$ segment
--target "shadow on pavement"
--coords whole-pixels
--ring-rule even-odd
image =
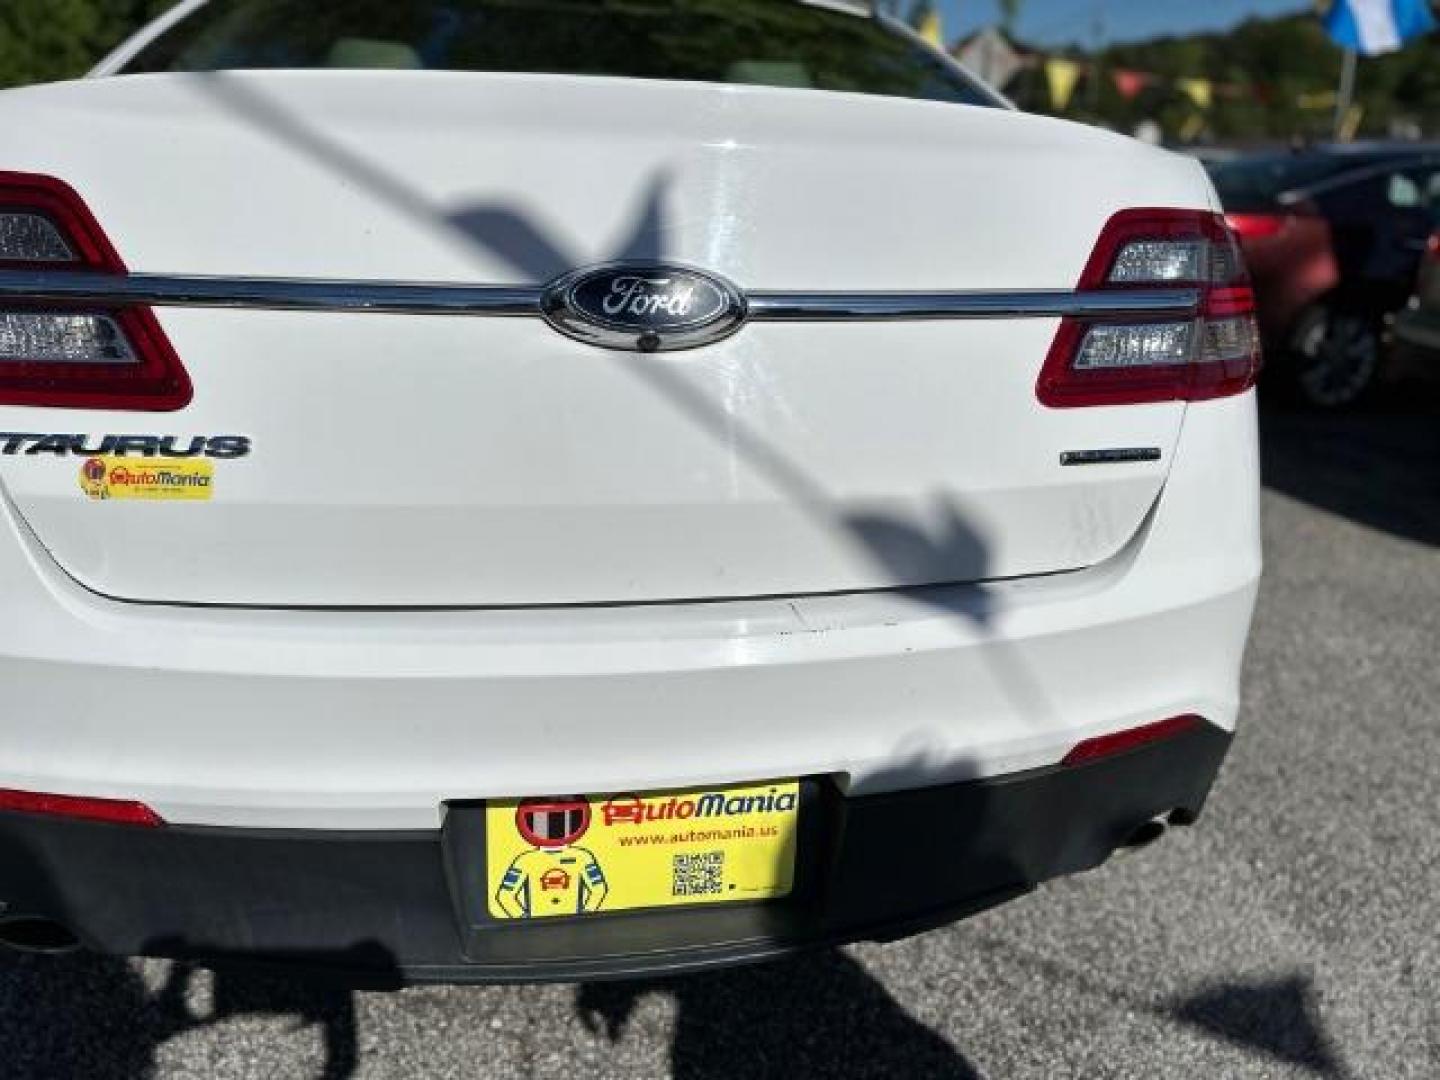
[[[677,1080],[732,1080],[741,1076],[846,1077],[919,1077],[956,1080],[980,1080],[980,1073],[945,1039],[912,1017],[859,964],[838,951],[805,955],[790,961],[665,981],[582,984],[575,1005],[587,1028],[617,1042],[641,999],[654,993],[673,999],[677,1008],[671,1052],[671,1075]]]
[[[84,953],[66,957],[0,957],[0,1016],[4,1016],[3,1057],[0,1072],[7,1080],[53,1080],[60,1077],[84,1077],[88,1080],[138,1080],[157,1075],[157,1052],[170,1039],[245,1015],[293,1017],[298,1026],[314,1026],[320,1029],[324,1050],[323,1063],[316,1075],[323,1080],[344,1080],[355,1075],[359,1056],[354,994],[347,988],[240,971],[214,971],[210,1009],[198,1015],[186,998],[198,969],[176,962],[158,993],[150,993],[134,967],[122,958]]]
[[[0,1076],[5,1079],[75,1077],[136,1080],[155,1075],[157,1051],[168,1040],[242,1016],[292,1016],[299,1027],[318,1027],[324,1046],[321,1080],[343,1080],[354,1075],[360,1063],[353,986],[388,988],[400,985],[394,954],[375,941],[359,941],[346,948],[297,953],[280,950],[236,951],[178,937],[147,943],[144,954],[174,957],[165,982],[156,990],[149,989],[136,967],[123,958],[86,952],[37,957],[0,948]],[[0,912],[8,918],[41,915],[72,927],[79,925],[46,858],[17,836],[0,836]],[[186,962],[195,957],[217,965],[211,977],[208,1008],[197,1011],[194,1002],[206,995],[190,993],[200,969]],[[254,966],[301,960],[317,972],[337,972],[329,982],[317,975],[303,980]]]
[[[1323,1077],[1341,1078],[1347,1076],[1319,1020],[1313,984],[1309,978],[1296,974],[1270,982],[1231,982],[1217,984],[1171,1004],[1165,1011],[1175,1019],[1206,1030],[1238,1046],[1259,1050],[1275,1060],[1308,1068]]]
[[[193,1016],[186,1004],[187,988],[197,969],[177,962],[156,1000],[160,1017],[177,1024],[176,1032],[223,1022],[239,1016],[264,1016],[293,1017],[298,1027],[315,1026],[321,1030],[324,1048],[323,1064],[318,1076],[323,1080],[342,1080],[354,1076],[359,1064],[358,1037],[354,993],[346,987],[276,975],[221,971],[214,971],[211,1012],[201,1018]]]
[[[1261,418],[1262,470],[1264,485],[1315,507],[1405,539],[1440,546],[1440,392],[1419,388],[1406,391],[1361,412],[1337,414],[1292,411],[1276,407],[1264,409]]]
[[[86,955],[63,958],[8,956],[0,960],[0,1013],[4,1018],[4,1057],[0,1072],[9,1080],[49,1080],[60,1077],[84,1077],[88,1080],[136,1080],[154,1075],[156,1050],[169,1034],[137,973],[122,959]]]
[[[1304,1068],[1327,1080],[1349,1080],[1351,1075],[1325,1029],[1318,1006],[1312,977],[1300,971],[1270,980],[1235,978],[1214,981],[1189,994],[1159,1002],[1123,986],[1115,985],[1053,957],[1034,953],[999,939],[979,937],[974,944],[1004,957],[1006,961],[1041,973],[1056,992],[1067,992],[1099,999],[1111,1005],[1201,1029],[1242,1049],[1256,1051],[1275,1061]]]

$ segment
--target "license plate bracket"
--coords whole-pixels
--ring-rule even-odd
[[[534,934],[597,923],[617,924],[643,917],[650,920],[719,919],[742,922],[746,910],[774,911],[808,903],[814,892],[826,851],[826,814],[820,780],[808,779],[722,786],[700,789],[590,796],[590,829],[635,829],[634,835],[651,835],[629,818],[611,812],[611,825],[604,825],[606,802],[613,798],[640,799],[645,806],[688,798],[697,799],[716,793],[728,798],[762,799],[774,793],[769,817],[788,821],[788,849],[769,836],[770,852],[788,860],[788,874],[779,871],[768,882],[743,872],[726,877],[725,870],[743,871],[731,848],[697,847],[695,843],[647,844],[637,850],[658,852],[661,879],[674,886],[675,855],[725,851],[722,868],[704,860],[686,867],[707,890],[694,895],[658,898],[656,887],[622,893],[618,876],[634,866],[613,860],[617,847],[580,841],[568,846],[587,847],[610,889],[598,905],[576,904],[576,880],[550,892],[564,894],[565,903],[543,914],[533,911],[535,898],[550,899],[536,876],[557,868],[583,879],[594,876],[590,861],[578,855],[575,864],[536,858],[518,869],[531,886],[532,912],[505,910],[497,898],[522,846],[532,851],[538,845],[507,840],[500,831],[503,818],[512,820],[524,799],[502,799],[448,803],[444,831],[445,864],[458,918],[467,940],[474,942],[475,935]],[[682,819],[678,814],[652,823],[654,828],[701,832],[694,812]],[[543,800],[545,813],[567,813],[572,797]],[[781,795],[793,794],[793,810],[780,808]],[[713,878],[718,869],[724,890],[716,897]],[[707,822],[721,815],[710,814],[699,820]],[[564,823],[555,828],[564,837]]]

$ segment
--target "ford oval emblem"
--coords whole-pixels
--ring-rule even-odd
[[[716,274],[672,264],[652,263],[619,263],[579,270],[556,281],[546,289],[542,301],[545,317],[555,329],[578,340],[605,348],[650,352],[692,348],[715,342],[735,332],[746,321],[746,300],[737,288]]]

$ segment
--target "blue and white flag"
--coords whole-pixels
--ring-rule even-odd
[[[1409,40],[1434,30],[1436,22],[1429,0],[1334,0],[1325,19],[1326,28],[1332,38],[1343,47],[1368,55],[1377,55],[1398,50]]]

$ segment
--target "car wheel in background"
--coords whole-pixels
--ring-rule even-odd
[[[1382,330],[1379,320],[1367,313],[1343,308],[1319,307],[1302,316],[1291,340],[1290,375],[1291,388],[1300,400],[1310,406],[1322,409],[1341,409],[1358,404],[1374,389],[1379,377],[1383,347]]]

